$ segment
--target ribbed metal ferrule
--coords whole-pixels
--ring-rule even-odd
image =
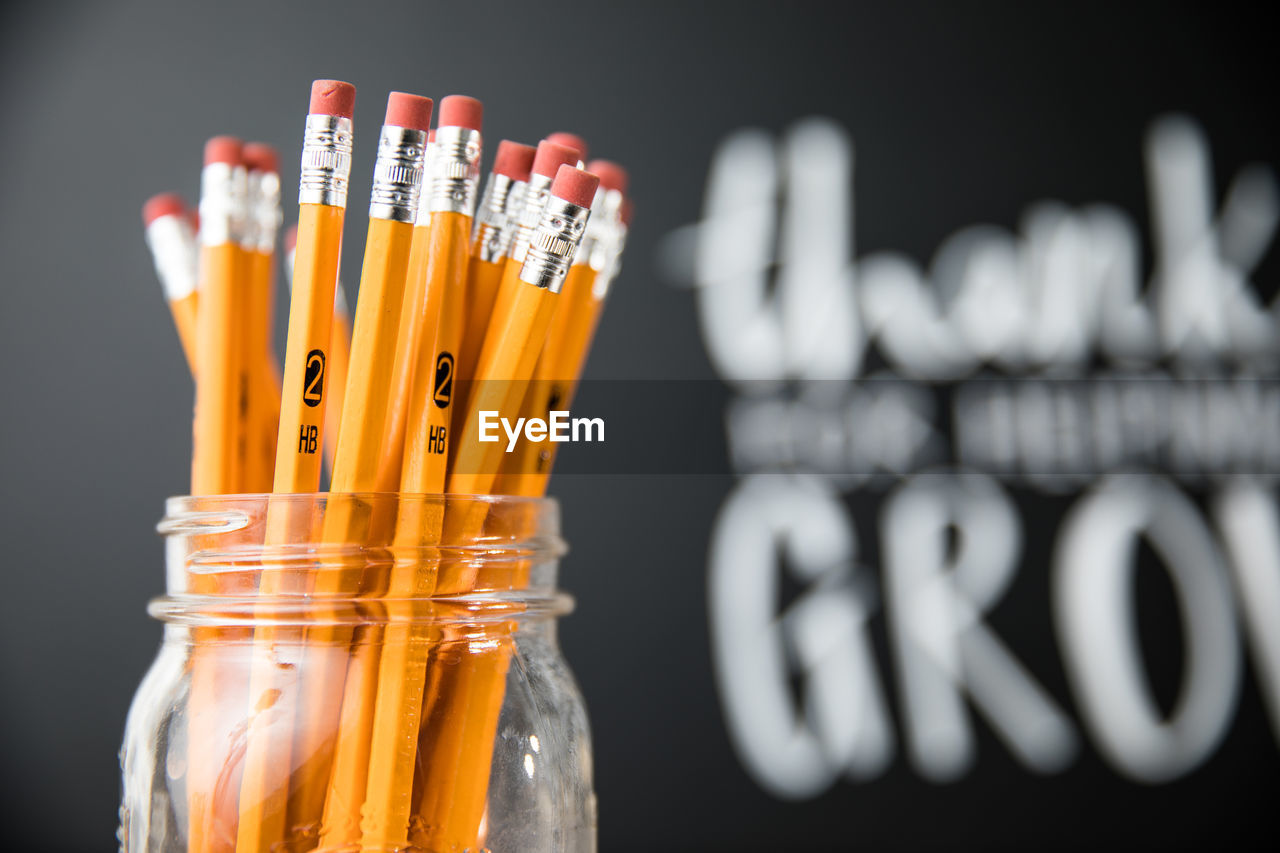
[[[520,281],[559,293],[587,226],[591,212],[589,208],[576,205],[554,196],[548,196],[540,218],[531,235],[520,274]]]
[[[352,158],[353,128],[349,118],[320,114],[309,114],[306,118],[301,161],[299,203],[321,204],[340,207],[346,207]]]

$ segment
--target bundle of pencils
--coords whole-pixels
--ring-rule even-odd
[[[374,166],[364,258],[353,321],[337,279],[353,146],[354,86],[323,79],[314,83],[303,134],[298,221],[286,243],[292,286],[282,375],[270,339],[276,240],[281,223],[278,156],[269,146],[217,136],[206,145],[198,217],[174,194],[157,195],[144,206],[147,239],[196,385],[191,494],[317,493],[325,459],[331,496],[373,492],[542,496],[555,456],[528,444],[506,454],[502,443],[479,441],[479,411],[541,418],[570,405],[619,259],[629,220],[625,170],[607,161],[590,161],[581,138],[555,133],[534,147],[502,140],[477,211],[483,105],[464,95],[443,98],[432,130],[433,101],[412,94],[390,93]],[[350,849],[477,849],[510,647],[500,642],[462,667],[440,667],[441,637],[408,619],[361,627],[333,620],[300,626],[265,618],[253,627],[204,628],[208,640],[243,632],[254,656],[248,675],[201,657],[199,638],[192,659],[187,785],[189,850]],[[264,544],[394,542],[393,552],[408,554],[481,535],[484,508],[447,514],[439,501],[401,501],[393,519],[371,519],[362,501],[330,498],[320,524],[291,516],[288,502],[269,503]],[[388,614],[405,599],[473,593],[484,582],[471,563],[395,558],[379,591]],[[364,594],[361,570],[296,574],[264,562],[251,590],[267,615],[276,596],[302,591],[319,599]],[[220,723],[202,709],[216,702],[243,707],[243,748],[234,754],[219,751]],[[511,588],[527,582],[527,567],[501,581]],[[310,840],[298,841],[296,827],[312,827]]]

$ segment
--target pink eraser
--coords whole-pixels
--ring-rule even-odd
[[[568,164],[575,165],[579,159],[578,152],[574,149],[548,140],[544,140],[538,145],[531,171],[532,173],[549,177],[555,177],[560,166]]]
[[[275,148],[265,143],[257,142],[251,142],[244,145],[242,153],[242,157],[244,164],[249,171],[279,173],[279,157]]]
[[[142,211],[144,226],[148,226],[156,220],[166,216],[184,216],[187,212],[187,207],[183,199],[175,193],[162,193],[149,198],[144,205]]]
[[[482,130],[483,105],[479,100],[463,95],[452,95],[442,98],[437,127],[460,127],[478,131]]]
[[[286,253],[293,252],[296,247],[298,234],[298,225],[292,224],[285,231],[283,239],[283,245]]]
[[[428,131],[428,142],[433,144],[436,140],[436,130],[433,128]]]
[[[627,190],[629,179],[627,170],[614,162],[597,158],[586,165],[586,170],[598,176],[600,180],[601,187],[607,190],[616,190],[623,193]]]
[[[425,133],[429,131],[433,105],[432,99],[426,97],[400,92],[391,92],[388,97],[386,115],[383,124],[417,130]]]
[[[503,139],[498,146],[492,172],[509,178],[515,181],[528,181],[534,161],[536,149],[532,146]]]
[[[584,139],[580,136],[572,133],[564,132],[556,132],[547,136],[546,140],[560,144],[573,149],[578,152],[578,160],[585,161],[588,155],[588,148]]]
[[[590,207],[599,183],[599,178],[595,175],[567,164],[560,167],[552,184],[550,194],[580,207]]]
[[[354,86],[343,81],[322,79],[313,82],[310,97],[309,114],[340,116],[350,119],[353,115],[356,91]]]
[[[240,140],[231,136],[220,136],[208,139],[204,151],[204,162],[206,166],[215,163],[225,163],[235,166],[240,165],[242,161],[242,144]]]
[[[624,226],[630,227],[634,213],[634,205],[632,199],[628,198],[623,201],[620,213],[620,220]]]

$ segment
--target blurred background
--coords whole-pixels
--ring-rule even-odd
[[[943,3],[547,3],[504,7],[451,3],[9,3],[0,8],[0,77],[8,84],[0,213],[4,587],[0,595],[0,787],[13,848],[99,851],[113,843],[124,713],[161,637],[143,607],[163,586],[161,543],[153,531],[164,498],[188,488],[192,385],[144,244],[138,209],[150,194],[175,189],[195,200],[203,140],[224,132],[279,145],[289,222],[299,133],[312,78],[346,78],[361,90],[343,275],[354,305],[374,136],[388,89],[483,99],[486,141],[572,131],[630,170],[637,215],[577,408],[598,415],[627,398],[651,400],[664,457],[636,465],[643,433],[623,424],[605,462],[569,446],[554,484],[571,548],[561,579],[579,603],[560,633],[591,710],[602,850],[1232,848],[1270,832],[1280,768],[1280,537],[1274,477],[1280,469],[1275,165],[1280,162],[1272,29],[1247,5]]]

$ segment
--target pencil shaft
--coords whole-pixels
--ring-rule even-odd
[[[394,362],[413,232],[412,224],[376,218],[370,220],[353,333],[346,391],[331,481],[331,493],[372,492],[384,454],[400,450],[388,448],[387,429],[390,390],[386,381]],[[307,646],[321,651],[320,661],[305,668],[302,705],[308,718],[299,729],[300,745],[307,763],[298,784],[299,809],[303,819],[320,819],[327,832],[345,832],[359,825],[359,809],[366,786],[361,766],[341,768],[341,774],[333,774],[333,759],[347,678],[347,662],[338,652],[349,645],[355,636],[348,624],[312,626],[307,633]],[[358,545],[376,537],[371,527],[377,522],[366,503],[357,498],[344,498],[327,506],[321,542],[334,545]],[[320,599],[358,594],[367,578],[361,564],[348,569],[320,572],[312,592]],[[342,841],[322,834],[322,847]]]
[[[437,212],[432,215],[426,303],[437,319],[434,329],[424,330],[412,382],[399,489],[408,493],[437,493],[444,490],[451,428],[450,415],[458,387],[456,371],[458,346],[461,341],[471,217],[453,212]]]
[[[521,412],[522,417],[548,419],[551,409],[568,410],[573,400],[603,303],[592,295],[597,272],[588,264],[578,264],[571,268],[559,297],[545,345],[539,357]],[[513,452],[503,457],[501,472],[494,486],[495,493],[541,498],[546,492],[557,446],[553,443],[538,444],[521,439]]]
[[[242,342],[243,364],[242,379],[245,383],[245,438],[243,491],[258,493],[269,491],[273,485],[274,459],[277,441],[279,409],[279,374],[271,348],[272,293],[274,253],[261,251],[251,251],[246,254],[248,270]]]
[[[192,485],[192,494],[220,494],[234,492],[238,481],[237,454],[240,349],[236,343],[237,329],[235,309],[242,301],[236,292],[243,287],[244,251],[232,242],[202,247],[201,258],[204,279],[197,321],[197,362],[199,366],[196,396]]]
[[[318,449],[325,427],[326,363],[345,209],[334,205],[302,204],[299,211],[299,226],[280,407],[272,492],[279,493],[315,492],[319,487],[321,469]],[[296,628],[266,623],[255,630],[249,695],[256,711],[251,715],[241,787],[237,848],[240,852],[270,849],[283,841],[286,832],[292,741],[298,707],[302,632]],[[305,519],[299,519],[287,503],[273,503],[268,510],[266,540],[267,546],[295,541],[309,533]],[[267,602],[287,590],[290,579],[277,566],[263,566],[258,597]]]
[[[199,294],[197,290],[183,297],[169,302],[175,326],[190,371],[194,379],[197,372],[198,357],[197,344],[198,304]]]
[[[389,378],[389,396],[387,422],[388,445],[392,447],[403,447],[406,432],[412,387],[418,354],[424,343],[429,347],[439,315],[440,302],[428,303],[426,282],[430,255],[431,231],[428,217],[414,227],[394,359]],[[402,468],[402,453],[388,453],[382,458],[377,476],[377,490],[390,492],[398,489]]]
[[[301,204],[299,212],[299,226],[289,318],[272,491],[276,493],[304,493],[318,491],[322,467],[321,446],[326,428],[325,394],[332,389],[332,378],[328,374],[333,308],[345,209],[333,205]]]

